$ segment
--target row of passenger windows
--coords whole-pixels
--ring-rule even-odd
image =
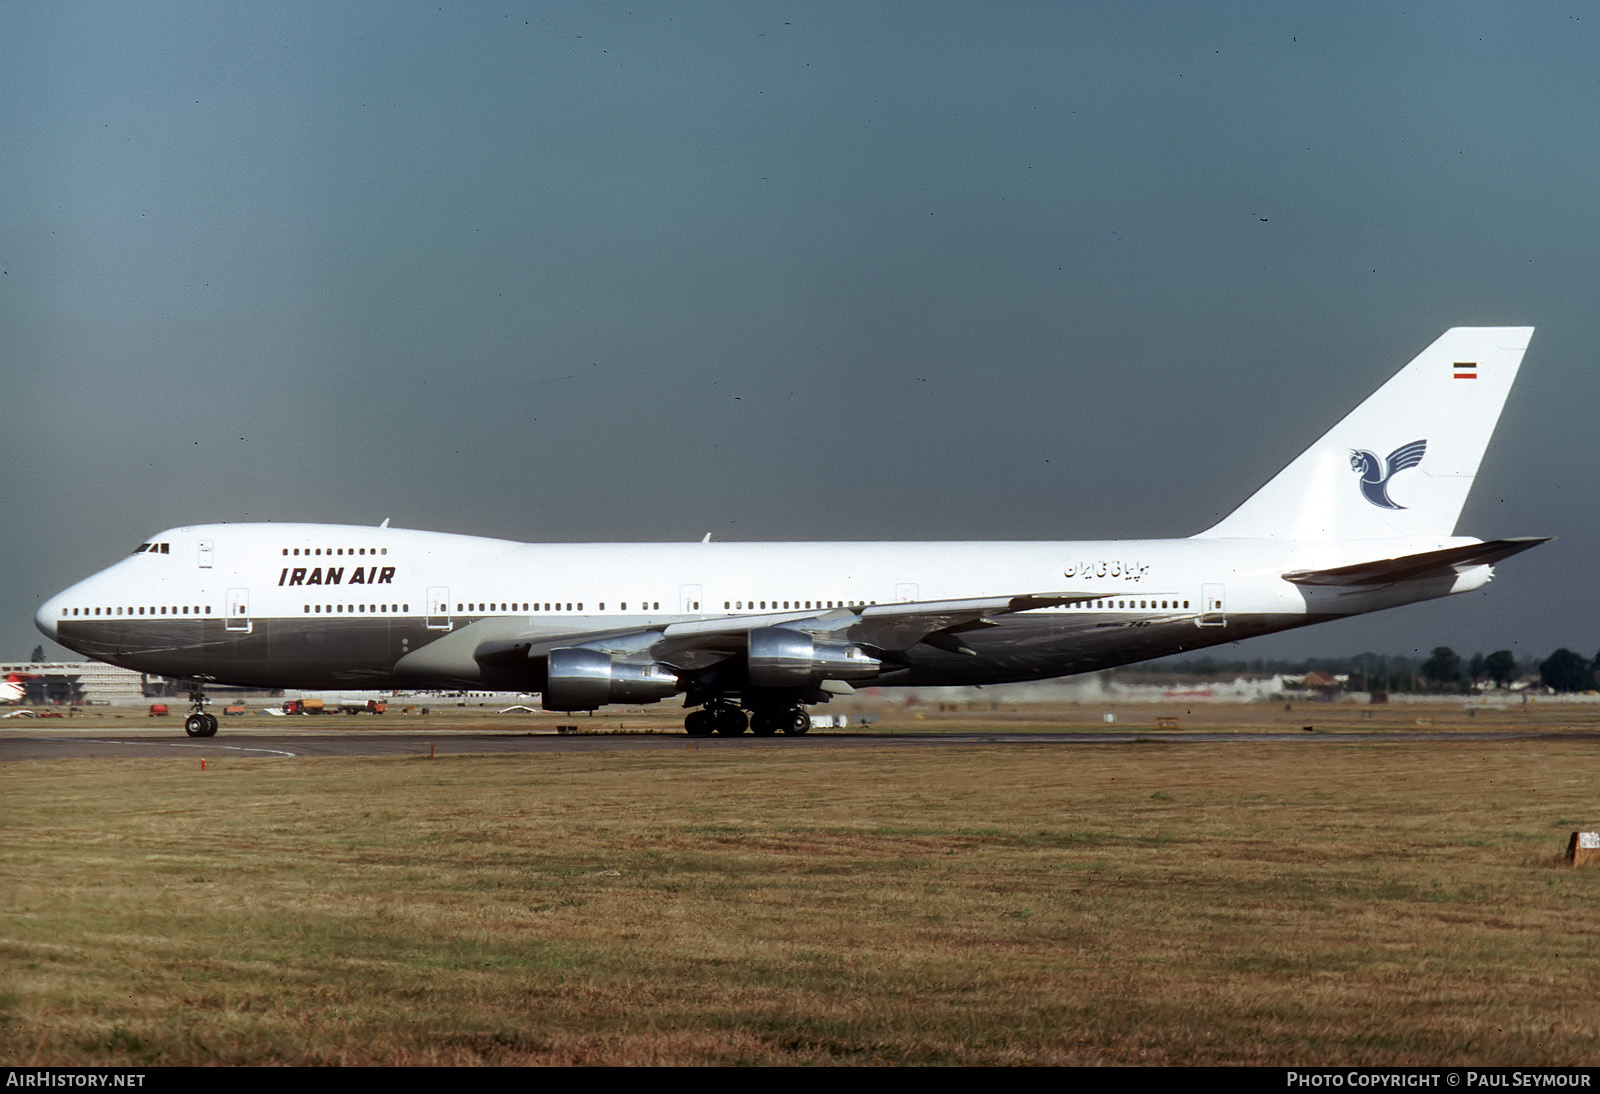
[[[531,602],[498,602],[477,602],[461,603],[457,602],[456,613],[475,612],[545,612],[584,611],[584,602]],[[640,601],[637,610],[659,610],[660,602]],[[617,611],[628,611],[628,602],[620,602]],[[601,611],[606,611],[606,602],[600,602],[596,608]],[[690,605],[689,610],[698,610],[700,604],[696,602]]]
[[[91,616],[134,616],[170,616],[210,615],[213,609],[207,604],[203,609],[199,606],[111,607],[61,608],[61,616],[68,617]]]
[[[877,605],[877,601],[796,600],[792,601],[738,600],[724,602],[724,610],[735,611],[760,610],[823,610]],[[543,612],[584,611],[584,602],[457,602],[456,613],[481,612]],[[1188,609],[1191,603],[1187,600],[1167,599],[1119,599],[1079,603],[1066,607],[1077,610],[1138,609]],[[660,601],[638,601],[638,610],[653,611],[660,609]],[[698,612],[701,606],[699,602],[690,602],[685,610]],[[630,602],[620,602],[617,611],[628,611]],[[608,609],[605,601],[596,605],[599,612]]]
[[[472,603],[457,603],[456,613],[479,612],[537,612],[584,611],[584,602],[548,603],[514,602],[476,602]],[[307,603],[303,608],[303,614],[382,613],[409,613],[409,604],[312,605]],[[660,602],[639,602],[639,610],[659,610]],[[623,601],[619,606],[619,610],[627,611],[628,603]],[[603,601],[597,608],[602,611],[607,607]],[[697,610],[699,606],[697,602],[691,606],[691,610]]]
[[[347,555],[387,555],[387,548],[299,548],[282,548],[283,556],[318,555],[340,556]]]
[[[174,616],[211,615],[211,606],[186,606],[61,608],[61,617],[120,616]],[[770,601],[744,601],[724,602],[724,610],[809,610],[875,605],[877,601]],[[456,613],[505,611],[538,612],[583,611],[584,602],[498,603],[475,602],[456,604]],[[1145,600],[1118,599],[1111,601],[1093,601],[1066,606],[1073,610],[1142,609],[1189,609],[1190,601],[1177,599]],[[409,604],[307,605],[303,609],[305,614],[346,613],[409,613]],[[638,610],[655,611],[660,610],[660,601],[639,602]],[[691,602],[688,610],[699,611],[700,602]],[[620,602],[618,610],[628,611],[628,602]],[[606,604],[601,601],[597,610],[606,611]]]
[[[1109,609],[1188,609],[1191,603],[1187,600],[1168,599],[1154,600],[1144,600],[1120,599],[1116,600],[1104,600],[1081,603],[1065,606],[1070,610],[1080,610],[1101,611]]]
[[[410,613],[409,604],[376,604],[346,605],[342,604],[318,605],[306,604],[303,609],[305,614],[380,613]]]
[[[775,610],[816,609],[876,605],[877,601],[809,601],[747,601],[740,600],[731,603],[724,601],[724,610]]]
[[[528,603],[504,602],[473,602],[471,603],[457,603],[455,611],[459,613],[468,612],[517,612],[543,612],[583,610],[584,606],[582,602],[552,603]],[[602,601],[599,605],[599,610],[605,610],[605,605]],[[623,603],[620,610],[626,610],[627,604]]]
[[[457,602],[456,613],[471,612],[552,612],[584,610],[584,602],[521,602],[471,602],[465,603]],[[724,602],[724,610],[775,610],[816,609],[876,604],[876,601],[845,602],[841,601],[741,601]],[[647,611],[660,611],[660,601],[639,601],[636,610]],[[684,606],[686,611],[701,611],[701,602],[693,601]],[[620,602],[616,610],[628,611],[630,602]],[[599,611],[607,611],[607,602],[601,602],[596,606]]]

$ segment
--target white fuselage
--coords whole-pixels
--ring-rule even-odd
[[[1284,581],[1283,573],[1476,543],[1463,537],[1309,541],[1204,539],[1059,542],[622,543],[546,545],[404,529],[298,524],[193,526],[162,532],[143,550],[54,596],[38,611],[40,629],[82,653],[142,671],[262,686],[495,686],[462,657],[433,664],[422,650],[470,625],[541,637],[635,630],[746,616],[802,620],[839,607],[962,600],[1003,592],[1063,593],[1096,599],[1009,615],[970,640],[971,652],[961,656],[921,648],[882,683],[993,682],[1068,674],[1477,588],[1491,571],[1482,565],[1440,580],[1327,591]]]

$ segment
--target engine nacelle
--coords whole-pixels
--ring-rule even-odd
[[[547,682],[542,697],[543,709],[555,711],[594,710],[610,703],[650,703],[672,695],[680,689],[677,675],[659,663],[619,661],[603,651],[583,648],[564,648],[550,651],[547,660]]]
[[[803,632],[785,628],[765,628],[748,632],[748,666],[750,683],[757,687],[780,688],[808,687],[825,680],[856,680],[878,675],[882,663],[850,643],[820,641]]]

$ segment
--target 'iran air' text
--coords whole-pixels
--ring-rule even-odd
[[[395,566],[350,567],[349,578],[345,579],[346,567],[331,567],[300,568],[282,568],[278,586],[357,584],[385,584],[394,582]]]

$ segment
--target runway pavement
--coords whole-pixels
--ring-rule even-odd
[[[379,732],[348,730],[226,732],[212,739],[192,739],[172,730],[42,731],[0,730],[0,763],[36,760],[177,757],[300,758],[539,753],[630,750],[824,749],[859,747],[970,747],[975,745],[1088,747],[1139,744],[1181,745],[1203,743],[1302,745],[1434,741],[1458,742],[1551,739],[1600,741],[1600,733],[1587,730],[1548,730],[1440,731],[1389,729],[1355,732],[1332,732],[1139,730],[1135,731],[881,733],[824,731],[798,737],[691,738],[682,733],[586,733],[440,731]]]

